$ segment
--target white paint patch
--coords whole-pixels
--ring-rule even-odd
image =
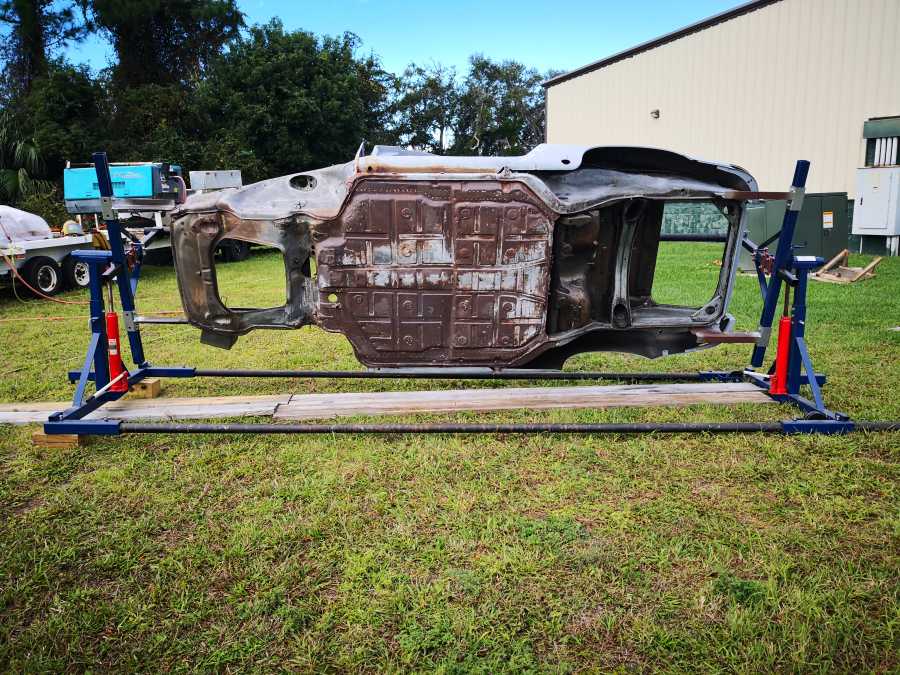
[[[421,248],[420,249],[421,262],[424,264],[451,264],[452,258],[449,250],[445,245],[445,241],[436,239],[429,239],[420,241]]]
[[[371,287],[382,288],[391,288],[391,283],[392,273],[388,270],[379,270],[369,272],[369,283]]]

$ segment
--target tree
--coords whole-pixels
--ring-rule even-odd
[[[396,132],[391,123],[394,109],[392,94],[396,78],[382,68],[379,58],[371,53],[367,57],[357,60],[356,65],[358,84],[358,92],[364,109],[363,126],[366,135],[365,140],[372,144],[395,144],[398,140]],[[355,45],[356,37],[351,35]]]
[[[442,155],[449,145],[459,97],[455,70],[434,63],[425,67],[411,64],[397,81],[395,106],[396,112],[396,131],[403,144]]]
[[[217,157],[219,144],[225,141],[254,152],[244,156],[252,165],[236,167],[245,171],[245,179],[252,180],[347,161],[355,152],[362,139],[389,141],[391,136],[385,133],[387,106],[386,75],[375,57],[360,59],[354,55],[359,41],[353,34],[319,38],[304,31],[286,32],[279,21],[274,20],[268,24],[251,28],[248,35],[233,42],[227,52],[211,63],[207,76],[199,85],[197,98],[198,116],[202,121],[197,133],[208,140],[203,157]]]
[[[61,2],[57,0],[0,0],[0,23],[6,27],[6,35],[0,50],[0,57],[4,65],[5,86],[12,91],[13,95],[27,94],[36,79],[46,74],[52,57],[69,42],[83,38],[90,28],[76,10],[74,2]]]
[[[97,83],[85,66],[75,66],[59,61],[50,64],[48,73],[34,81],[31,92],[23,99],[23,106],[28,115],[21,115],[36,146],[42,149],[44,175],[48,177],[59,177],[66,161],[81,162],[90,162],[90,154],[109,133],[103,110],[104,93],[101,85]]]
[[[43,159],[34,138],[26,134],[10,111],[6,110],[0,113],[0,199],[9,203],[15,203],[29,193],[47,186],[37,178],[44,167]]]
[[[108,114],[105,146],[110,156],[117,161],[167,161],[189,166],[196,166],[202,142],[196,130],[192,91],[176,84],[148,84],[115,91],[112,110]]]
[[[544,111],[544,93],[541,84],[543,77],[535,70],[513,61],[495,62],[481,55],[475,55],[470,58],[469,71],[458,96],[458,106],[453,127],[453,143],[450,149],[451,154],[503,155],[522,154],[543,141]]]
[[[460,83],[455,72],[436,63],[426,67],[411,64],[397,81],[395,92],[394,117],[397,133],[403,144],[439,154],[507,155],[524,153],[544,140],[544,92],[541,82],[547,77],[514,61],[495,62],[480,55],[471,56],[465,79]]]
[[[162,85],[194,81],[200,78],[210,60],[219,54],[227,43],[236,38],[244,24],[243,14],[238,8],[235,0],[81,0],[95,23],[109,37],[116,52],[117,62],[113,69],[113,82],[119,89],[152,84]]]

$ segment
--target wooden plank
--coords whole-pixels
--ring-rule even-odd
[[[67,402],[39,402],[37,403],[13,403],[0,406],[0,424],[21,424],[38,423],[46,421],[49,413],[65,409],[71,405]]]
[[[843,278],[834,273],[829,272],[824,274],[818,275],[814,275],[810,278],[816,279],[815,280],[829,283],[842,284],[848,284],[850,283],[849,279]]]
[[[856,276],[851,279],[852,283],[862,278],[866,275],[872,275],[872,271],[882,261],[882,257],[877,257],[873,260],[859,272]]]
[[[830,270],[834,267],[840,264],[846,264],[849,257],[849,249],[843,249],[815,273],[815,274],[819,275]]]
[[[134,400],[124,399],[108,404],[84,419],[214,419],[248,416],[272,416],[276,419],[309,419],[361,415],[376,415],[517,409],[600,408],[636,406],[674,406],[701,403],[727,404],[744,402],[767,403],[773,401],[759,387],[748,383],[692,383],[641,385],[546,387],[511,387],[452,390],[253,396],[232,396]],[[0,406],[0,423],[26,424],[46,421],[48,413],[69,407],[67,402],[32,403]]]
[[[311,419],[361,415],[376,415],[470,411],[488,411],[525,408],[535,410],[567,408],[595,408],[687,405],[699,403],[727,404],[744,402],[767,403],[773,401],[758,386],[748,383],[702,383],[692,384],[504,388],[484,389],[295,395],[288,404],[279,405],[274,415],[275,419]]]
[[[279,405],[287,403],[291,397],[288,393],[284,395],[209,397],[142,399],[124,399],[109,403],[84,419],[192,419],[252,416],[271,416]],[[46,421],[49,413],[66,409],[72,404],[68,402],[48,402],[8,404],[0,407],[0,423],[15,424],[40,423]]]
[[[176,398],[172,399],[134,400],[124,399],[107,404],[99,410],[89,415],[84,419],[101,419],[106,418],[123,420],[146,419],[193,419],[239,417],[244,416],[272,416],[279,405],[288,403],[291,397],[288,393],[283,395]]]

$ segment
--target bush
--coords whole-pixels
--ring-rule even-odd
[[[58,187],[51,184],[29,192],[21,198],[15,206],[20,209],[40,216],[45,219],[51,227],[60,228],[65,221],[72,218],[65,208],[62,195]]]

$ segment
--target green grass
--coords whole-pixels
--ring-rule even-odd
[[[771,436],[600,437],[551,435],[267,437],[157,436],[104,439],[71,451],[31,447],[28,428],[2,427],[0,431],[0,660],[2,670],[207,670],[252,671],[436,670],[447,672],[666,670],[890,672],[898,669],[899,436],[886,434],[786,438]],[[812,283],[809,335],[813,358],[830,379],[825,392],[830,405],[861,419],[900,419],[900,333],[888,330],[900,322],[900,260],[884,260],[875,279],[849,286]],[[83,307],[17,301],[7,291],[0,300],[0,401],[54,400],[71,395],[63,373],[78,366],[88,336]],[[144,328],[145,344],[154,362],[215,367],[358,368],[346,339],[311,328],[291,332],[256,331],[227,353],[199,345],[193,328],[156,326]],[[517,412],[477,416],[477,420],[645,421],[781,419],[786,407],[747,406],[597,411]],[[198,379],[167,382],[167,395],[268,393],[420,387],[424,383]],[[717,247],[667,245],[658,288],[670,300],[702,296],[718,275]],[[730,346],[653,362],[617,355],[583,355],[569,365],[574,368],[651,369],[739,368],[747,362],[747,346]],[[246,263],[220,267],[238,306],[258,283],[278,284],[278,259],[259,254]],[[143,312],[180,308],[172,272],[147,268],[140,292]],[[758,293],[754,277],[740,276],[732,308],[742,329],[754,328]],[[75,320],[17,320],[29,317],[79,317]],[[471,383],[437,382],[440,387],[477,386]]]

